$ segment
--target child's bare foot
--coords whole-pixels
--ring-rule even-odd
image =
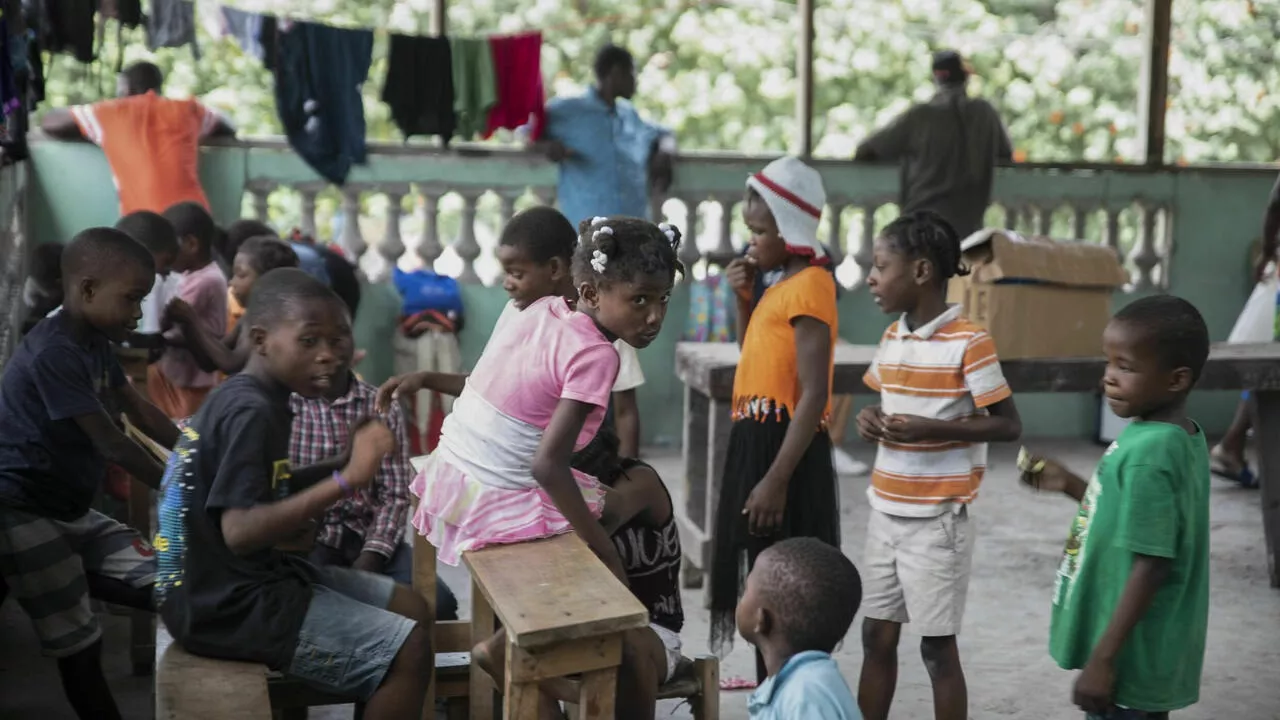
[[[495,656],[490,647],[491,641],[485,641],[474,646],[471,652],[472,662],[497,682],[500,686],[502,682],[502,669],[498,667],[495,661]]]

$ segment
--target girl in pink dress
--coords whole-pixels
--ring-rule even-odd
[[[440,443],[410,487],[421,500],[413,518],[414,526],[438,549],[439,560],[455,566],[463,553],[490,545],[527,541],[575,531],[624,583],[625,569],[608,535],[599,522],[606,489],[594,478],[570,468],[571,455],[592,440],[604,417],[620,363],[612,342],[618,338],[639,349],[647,347],[661,330],[677,270],[683,271],[676,256],[680,235],[676,228],[627,217],[596,218],[582,222],[571,270],[580,294],[575,309],[561,296],[540,298],[521,312],[508,314],[497,326],[443,426]],[[502,635],[476,650],[478,662],[491,655]]]

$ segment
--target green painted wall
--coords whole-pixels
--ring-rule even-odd
[[[1030,203],[1053,209],[1068,202],[1094,207],[1125,207],[1137,197],[1172,208],[1175,229],[1171,236],[1170,291],[1195,303],[1206,317],[1214,340],[1224,340],[1250,289],[1247,266],[1247,250],[1259,235],[1263,208],[1276,172],[1268,168],[1178,168],[1158,173],[1136,170],[1069,171],[1028,166],[1000,171],[995,196],[1014,205]],[[28,228],[36,242],[65,241],[82,228],[115,222],[118,202],[101,151],[87,144],[34,142],[34,168],[28,210]],[[380,183],[432,182],[474,188],[553,185],[555,173],[546,164],[523,155],[489,152],[433,155],[386,149],[373,153],[370,166],[356,170],[351,182],[371,188]],[[245,185],[251,179],[285,183],[317,180],[295,155],[278,147],[239,146],[204,150],[199,171],[219,222],[239,217]],[[647,442],[679,444],[683,393],[672,372],[674,345],[684,329],[690,299],[685,286],[674,293],[664,334],[639,356],[648,381],[639,397]],[[370,381],[379,382],[391,374],[391,340],[399,302],[393,289],[382,285],[366,288],[356,327],[357,343],[370,352],[361,370]],[[1018,398],[1028,436],[1079,436],[1093,433],[1097,410],[1094,397],[1070,395],[1023,395]],[[758,159],[705,157],[681,162],[672,195],[696,200],[740,198],[745,176],[765,163]],[[832,198],[893,201],[896,173],[890,168],[819,162]],[[465,364],[470,365],[479,354],[506,299],[500,287],[463,286],[468,322],[460,340]],[[888,322],[861,288],[843,294],[840,335],[855,343],[875,343]],[[1235,393],[1199,393],[1193,396],[1192,411],[1209,429],[1225,429],[1236,400]],[[1116,295],[1117,307],[1132,297]]]

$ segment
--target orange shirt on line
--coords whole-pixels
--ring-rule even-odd
[[[174,100],[149,93],[72,107],[71,113],[83,135],[102,149],[109,163],[120,199],[121,216],[144,209],[159,213],[180,202],[194,201],[208,208],[208,202],[198,177],[198,143],[218,125],[218,115],[195,100]]]
[[[799,317],[811,317],[828,325],[832,348],[827,359],[829,390],[834,367],[834,348],[837,341],[838,323],[835,279],[826,268],[812,266],[780,281],[767,289],[751,315],[742,344],[741,357],[735,375],[732,404],[732,416],[735,421],[746,418],[762,421],[772,415],[779,420],[793,416],[800,393],[794,323]],[[824,427],[830,415],[830,395],[829,391],[820,427]]]

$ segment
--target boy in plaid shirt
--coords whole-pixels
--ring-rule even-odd
[[[401,584],[412,585],[412,547],[403,541],[410,504],[409,482],[412,476],[403,412],[399,404],[394,404],[383,418],[397,440],[397,449],[384,458],[373,483],[330,508],[324,517],[310,560],[318,566],[333,565],[358,569],[389,576]],[[295,468],[331,464],[338,468],[345,464],[351,428],[361,419],[375,414],[377,388],[357,378],[351,370],[354,343],[345,343],[349,355],[341,360],[331,391],[323,398],[305,398],[294,393],[290,400],[293,419],[290,443],[290,458]],[[439,620],[457,620],[457,599],[443,581],[437,579],[436,615]]]

